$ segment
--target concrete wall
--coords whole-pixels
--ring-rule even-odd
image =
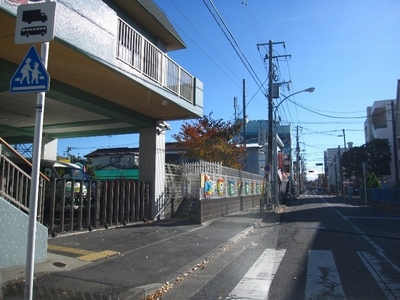
[[[202,223],[206,221],[228,215],[247,209],[258,206],[260,202],[260,195],[249,195],[249,196],[225,198],[209,199],[198,200],[198,213],[195,221],[198,223]]]
[[[0,198],[0,270],[14,267],[23,266],[26,264],[29,216],[19,210],[1,197]],[[46,227],[37,222],[35,254],[35,263],[46,261],[47,257],[48,231]]]

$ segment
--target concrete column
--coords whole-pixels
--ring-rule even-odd
[[[140,130],[139,149],[139,182],[146,182],[150,183],[150,200],[149,207],[150,209],[148,217],[149,219],[153,219],[157,217],[163,218],[162,209],[165,197],[164,193],[165,175],[165,132],[156,127],[152,128],[144,128]]]
[[[58,139],[50,139],[47,135],[43,135],[42,140],[42,149],[41,153],[42,159],[51,160],[57,160],[57,155]]]

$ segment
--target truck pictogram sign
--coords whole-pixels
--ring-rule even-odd
[[[54,30],[55,12],[56,2],[44,2],[44,3],[21,5],[18,8],[17,13],[15,37],[15,43],[20,44],[46,42],[53,40],[54,36]]]
[[[22,16],[22,21],[27,23],[30,24],[33,22],[37,21],[41,21],[43,23],[47,21],[48,19],[46,14],[40,11],[42,10],[38,9],[32,9],[34,10],[29,10],[23,11]]]

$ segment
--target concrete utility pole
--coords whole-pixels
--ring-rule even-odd
[[[275,78],[275,73],[273,63],[274,58],[284,57],[286,58],[291,56],[289,55],[285,55],[273,56],[273,45],[280,44],[284,44],[284,42],[274,42],[270,40],[268,43],[258,44],[257,43],[257,47],[262,46],[268,45],[268,53],[265,58],[268,58],[268,93],[267,97],[268,101],[268,134],[267,143],[268,147],[267,156],[267,165],[270,169],[268,181],[266,182],[270,183],[270,187],[268,190],[268,197],[276,196],[276,174],[277,176],[276,164],[274,165],[276,161],[273,157],[273,111],[274,105],[273,101],[274,97],[273,92],[273,86]],[[279,98],[279,93],[275,96]],[[278,198],[275,199],[278,201]]]
[[[299,140],[299,136],[298,129],[299,131],[299,126],[297,126],[296,129],[296,160],[297,174],[298,190],[298,194],[300,194],[300,151]]]
[[[343,136],[344,140],[344,151],[348,151],[347,150],[346,140],[345,129],[342,129]]]
[[[397,135],[397,113],[394,107],[394,101],[391,101],[392,124],[393,144],[394,163],[395,175],[395,186],[399,188],[399,174],[398,155]]]
[[[268,146],[268,160],[267,164],[270,168],[269,181],[270,182],[269,195],[270,196],[274,195],[275,192],[274,187],[274,166],[272,165],[273,145],[273,96],[272,98],[273,88],[274,73],[273,62],[273,43],[270,39],[269,43],[268,60],[268,70],[269,68],[268,77],[268,138],[267,142]]]
[[[245,88],[245,79],[243,79],[243,143],[245,151],[244,165],[242,169],[245,170],[246,170],[247,166],[247,146],[246,127],[246,107]]]

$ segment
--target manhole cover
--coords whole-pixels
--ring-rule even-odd
[[[67,264],[60,262],[54,262],[53,265],[57,267],[61,267],[59,268],[63,267],[66,267],[67,265]]]

